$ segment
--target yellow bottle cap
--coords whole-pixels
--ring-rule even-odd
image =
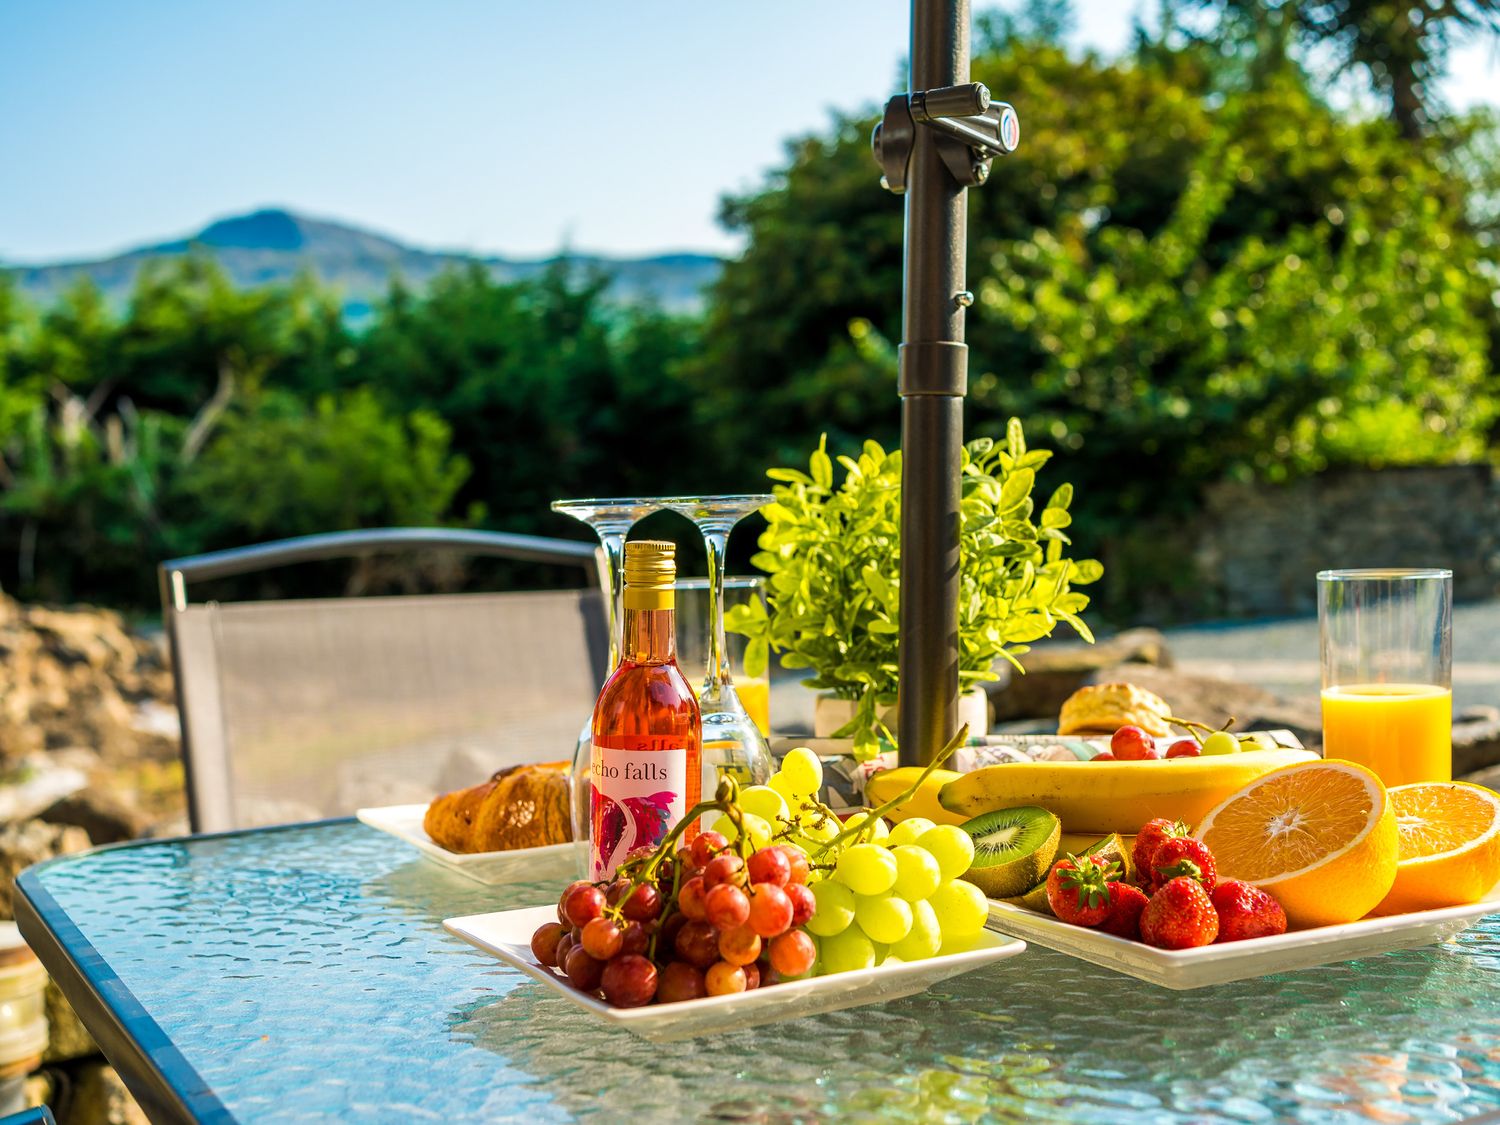
[[[631,608],[670,608],[675,578],[675,544],[669,541],[639,540],[625,543],[624,581],[628,604],[637,600],[629,597],[632,592],[667,591],[667,596],[663,605],[660,597],[643,599]]]

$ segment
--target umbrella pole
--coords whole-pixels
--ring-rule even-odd
[[[941,135],[931,128],[913,128],[906,170],[903,323],[898,387],[902,405],[902,479],[899,661],[899,754],[901,765],[923,764],[956,730],[959,686],[958,631],[960,463],[963,436],[963,399],[966,392],[967,347],[964,341],[964,310],[973,298],[966,292],[966,187],[951,174],[940,153]],[[969,0],[912,0],[910,91],[957,87],[969,81]]]

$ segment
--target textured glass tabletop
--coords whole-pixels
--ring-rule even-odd
[[[481,886],[421,859],[402,843],[353,822],[339,823],[119,848],[50,862],[22,878],[33,905],[118,1014],[138,1003],[192,1070],[167,1075],[192,1110],[205,1118],[284,1122],[310,1120],[510,1120],[934,1121],[1042,1120],[1111,1122],[1295,1121],[1451,1121],[1500,1111],[1500,914],[1442,946],[1183,993],[1168,992],[1038,948],[915,997],[704,1040],[659,1047],[603,1024],[441,930],[442,918],[548,902],[552,885]]]

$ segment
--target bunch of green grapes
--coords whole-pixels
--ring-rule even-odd
[[[810,871],[808,884],[817,906],[805,928],[816,938],[818,954],[811,970],[813,976],[869,968],[892,956],[909,962],[970,948],[987,922],[987,903],[980,889],[960,878],[974,858],[973,840],[962,829],[920,818],[905,819],[892,830],[874,809],[857,811],[843,821],[817,798],[823,783],[821,762],[808,748],[790,750],[767,785],[742,789],[738,799],[745,833],[754,848],[777,844],[798,848],[808,856]],[[711,827],[733,841],[736,826],[725,815]]]

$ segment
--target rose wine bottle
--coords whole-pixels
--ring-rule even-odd
[[[675,545],[667,541],[628,541],[624,556],[623,633],[620,664],[603,687],[595,706],[592,722],[590,876],[594,881],[610,878],[621,861],[639,848],[654,848],[701,798],[701,720],[696,698],[675,660]]]

